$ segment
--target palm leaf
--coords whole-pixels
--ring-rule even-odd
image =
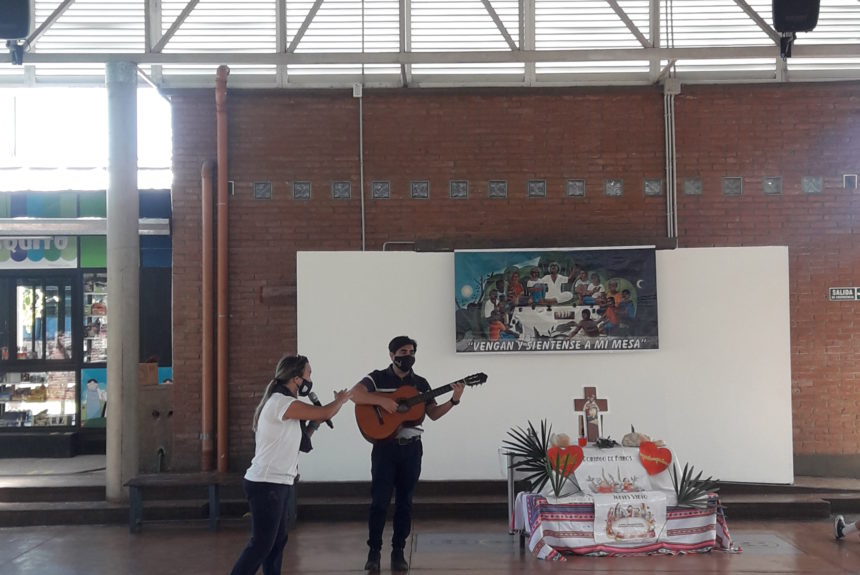
[[[568,464],[569,456],[556,451],[554,463],[550,458],[548,454],[544,457],[547,477],[555,497],[561,497],[565,483],[569,482],[575,487],[577,492],[582,491],[572,472],[565,476],[564,471]]]
[[[563,474],[556,470],[564,468],[562,468],[559,454],[557,452],[555,459],[555,466],[554,470],[549,457],[545,457],[545,466],[548,479],[555,497],[560,497],[566,478]]]
[[[677,466],[672,466],[670,474],[677,499],[677,506],[687,507],[702,508],[707,506],[709,493],[714,493],[718,491],[717,481],[710,476],[702,480],[702,470],[693,478],[694,468],[690,465],[685,463],[680,479],[678,477]]]
[[[547,468],[548,462],[547,451],[549,447],[549,438],[551,434],[551,425],[547,426],[546,420],[541,420],[539,435],[533,424],[529,420],[527,430],[517,427],[507,431],[510,438],[503,441],[503,445],[507,447],[509,453],[515,455],[511,468],[525,474],[524,480],[528,483],[530,491],[541,491],[550,478]]]

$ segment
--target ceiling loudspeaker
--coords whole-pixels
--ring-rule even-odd
[[[773,24],[776,31],[781,33],[802,32],[807,32],[813,30],[817,24],[819,14],[820,0],[772,0],[772,6]]]
[[[31,33],[31,28],[32,0],[0,0],[0,39],[13,40],[25,39]]]

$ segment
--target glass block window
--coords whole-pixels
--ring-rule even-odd
[[[253,182],[252,186],[254,199],[271,199],[272,195],[272,186],[271,182]]]
[[[527,197],[532,198],[542,198],[546,197],[546,180],[529,180],[527,184]]]
[[[764,194],[769,195],[782,195],[782,177],[764,177],[763,180],[763,190]]]
[[[722,190],[724,195],[729,196],[740,196],[743,192],[743,177],[723,177],[722,182]]]
[[[586,193],[585,179],[568,179],[566,182],[565,191],[565,195],[568,197],[585,197]]]
[[[410,181],[410,194],[411,198],[416,199],[429,199],[429,181],[424,180],[422,181]]]
[[[348,181],[335,181],[331,183],[332,199],[350,199],[351,195],[351,183]]]
[[[605,182],[605,195],[609,197],[623,197],[623,179],[606,179]]]
[[[703,182],[701,178],[688,178],[683,180],[683,193],[686,195],[702,195],[703,191]]]
[[[311,182],[307,181],[297,181],[293,183],[293,199],[302,200],[309,200],[311,197]]]
[[[468,181],[464,180],[450,180],[450,197],[453,199],[464,199],[468,198],[469,186]]]
[[[663,183],[662,179],[644,179],[644,196],[663,196]]]
[[[503,180],[490,180],[488,184],[488,198],[506,198],[508,194],[507,181]]]
[[[819,176],[804,176],[802,179],[802,191],[806,194],[815,194],[823,192],[823,177]]]
[[[371,184],[371,195],[372,199],[390,199],[390,181],[373,181]]]

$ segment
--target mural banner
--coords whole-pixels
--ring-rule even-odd
[[[507,250],[455,251],[456,348],[458,352],[542,352],[621,351],[658,348],[656,273],[656,255],[653,247],[599,249]]]

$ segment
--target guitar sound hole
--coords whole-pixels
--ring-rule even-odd
[[[398,413],[404,413],[408,411],[409,410],[409,406],[404,403],[399,403],[397,410]]]

